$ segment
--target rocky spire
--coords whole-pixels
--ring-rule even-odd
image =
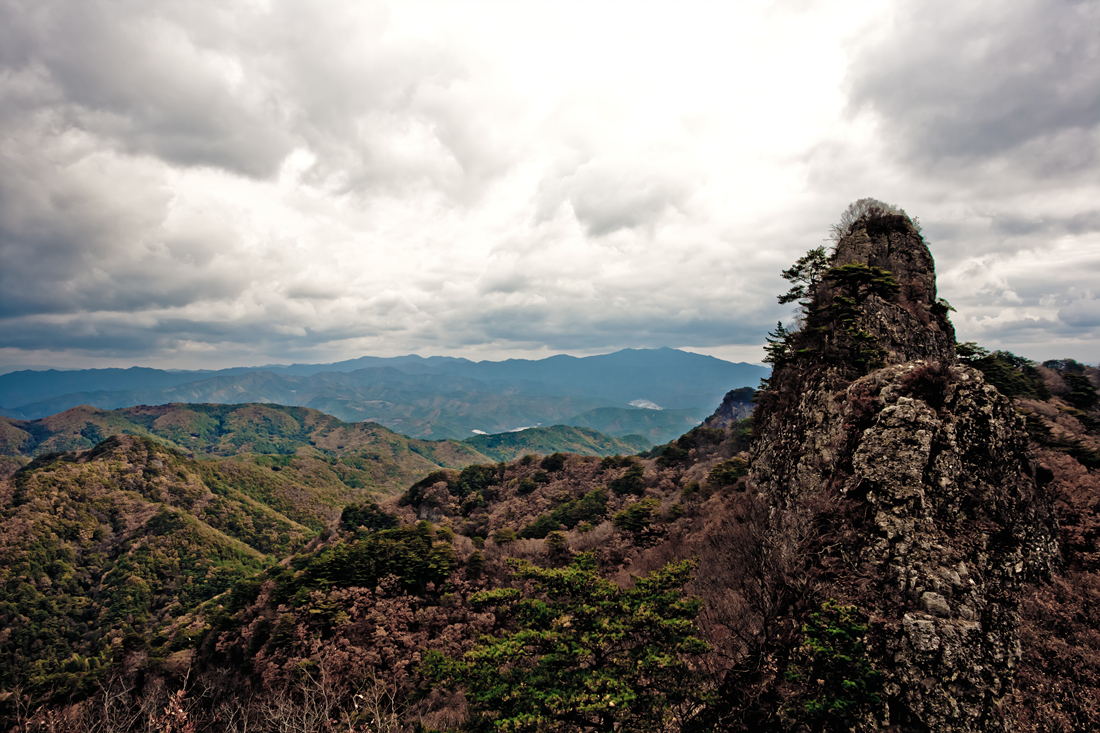
[[[861,265],[890,273],[898,288],[889,295],[871,294],[862,305],[856,319],[855,330],[871,334],[883,352],[883,361],[888,364],[927,359],[954,361],[954,330],[947,316],[947,306],[937,298],[935,267],[933,258],[919,231],[906,215],[873,208],[848,227],[848,231],[838,242],[830,262],[833,272]],[[813,310],[825,314],[825,328],[835,331],[837,324],[828,322],[828,310],[844,292],[843,285],[827,277],[814,292]]]
[[[1010,693],[1018,650],[1017,588],[1023,576],[1046,573],[1055,554],[1049,512],[1026,456],[1027,438],[1013,405],[972,369],[957,363],[947,308],[937,301],[934,262],[916,227],[902,212],[872,209],[851,223],[837,245],[825,278],[813,289],[804,328],[791,337],[786,358],[779,361],[755,415],[750,481],[771,503],[770,533],[793,573],[803,573],[816,603],[832,598],[859,607],[871,620],[867,654],[885,677],[880,706],[853,724],[868,731],[887,723],[899,731],[1003,731],[1011,725],[1001,717],[1001,701]],[[807,614],[805,593],[788,599],[792,615]]]

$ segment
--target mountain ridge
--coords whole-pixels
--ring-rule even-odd
[[[623,351],[601,356],[475,362],[447,357],[365,357],[338,364],[349,371],[316,371],[307,375],[288,371],[235,369],[192,376],[146,369],[49,372],[18,372],[0,376],[0,415],[17,419],[38,419],[83,403],[109,410],[135,405],[180,402],[266,402],[319,408],[349,422],[374,420],[414,437],[465,438],[477,431],[496,433],[530,425],[545,425],[601,407],[627,407],[631,401],[644,400],[669,408],[711,408],[730,387],[753,385],[768,372],[765,368],[669,349]]]

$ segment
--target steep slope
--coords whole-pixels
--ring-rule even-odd
[[[812,284],[804,329],[787,336],[767,391],[757,403],[750,480],[771,505],[768,529],[788,573],[807,573],[816,586],[809,598],[853,605],[870,619],[866,655],[882,676],[879,690],[864,700],[849,720],[863,730],[889,724],[899,731],[1000,731],[1011,726],[1002,713],[1019,659],[1019,599],[1023,581],[1047,576],[1057,555],[1048,501],[1036,484],[1027,452],[1027,433],[1011,402],[986,383],[981,373],[956,362],[952,329],[936,296],[933,261],[917,230],[903,213],[874,207],[857,219],[839,241],[824,278]],[[796,619],[809,613],[806,593],[785,599]]]
[[[1016,409],[1025,417],[1037,476],[1051,497],[1059,531],[1060,564],[1049,581],[1030,583],[1023,589],[1021,607],[1021,639],[1023,653],[1018,666],[1017,683],[1009,709],[1019,731],[1067,732],[1100,729],[1100,552],[1100,403],[1100,370],[1065,359],[1000,371],[994,378],[1013,373],[1037,385],[1029,392],[1048,392],[1044,395],[1017,393]],[[1011,379],[1010,384],[1018,385],[1021,379]]]
[[[750,417],[753,413],[756,390],[750,387],[745,387],[733,390],[726,394],[718,408],[703,422],[703,426],[710,428],[726,428]]]
[[[86,690],[129,654],[147,648],[159,628],[303,545],[315,533],[230,484],[205,481],[201,466],[147,438],[123,437],[106,440],[91,452],[41,456],[0,486],[0,689],[22,688],[41,701],[51,695]]]

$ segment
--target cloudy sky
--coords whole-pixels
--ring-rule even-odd
[[[940,293],[955,306],[958,337],[1039,359],[1067,356],[1096,363],[1100,348],[1100,2],[1092,1],[763,2],[391,2],[0,0],[0,365],[215,367],[414,353],[489,359],[672,346],[735,360],[759,361],[765,332],[792,312],[774,299],[785,287],[777,273],[822,240],[849,202],[868,195],[900,206],[919,219],[938,265]]]

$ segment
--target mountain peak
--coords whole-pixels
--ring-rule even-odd
[[[902,287],[898,297],[910,302],[930,305],[936,301],[936,280],[934,260],[918,229],[905,213],[893,213],[875,206],[862,215],[850,226],[847,234],[840,239],[836,247],[832,263],[837,267],[858,263],[890,271]]]
[[[867,202],[843,229],[823,277],[814,286],[807,320],[806,347],[820,351],[827,360],[838,360],[862,368],[903,363],[920,359],[955,362],[955,333],[948,317],[949,306],[937,298],[935,262],[917,227],[904,211],[888,205],[865,198],[856,204]]]

